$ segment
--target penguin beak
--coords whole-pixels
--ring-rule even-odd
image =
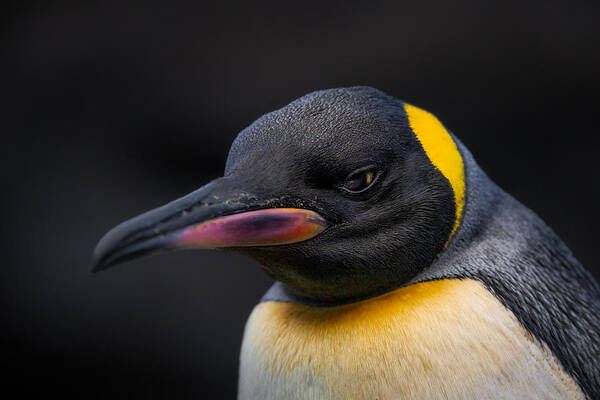
[[[305,241],[321,233],[327,226],[326,220],[317,213],[311,210],[294,208],[267,208],[272,203],[268,198],[262,201],[235,190],[228,190],[226,178],[219,178],[203,187],[179,199],[129,220],[117,226],[104,235],[96,246],[91,264],[91,272],[97,272],[126,261],[156,253],[181,249],[208,249],[282,245]]]

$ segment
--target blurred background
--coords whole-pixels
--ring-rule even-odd
[[[194,190],[222,173],[228,149],[237,133],[261,115],[313,90],[340,86],[369,85],[433,112],[468,146],[489,176],[545,219],[596,277],[600,277],[597,241],[599,185],[596,142],[600,83],[599,3],[582,1],[416,2],[211,2],[118,1],[16,2],[2,11],[3,63],[1,173],[4,191],[2,205],[1,331],[4,386],[13,384],[23,394],[42,395],[59,394],[64,398],[235,398],[239,348],[246,317],[272,282],[253,263],[237,255],[214,252],[177,253],[138,261],[97,275],[88,273],[88,261],[98,238],[117,223]]]

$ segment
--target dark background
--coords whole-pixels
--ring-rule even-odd
[[[1,13],[3,97],[2,162],[2,207],[1,332],[3,380],[27,394],[61,394],[63,398],[233,398],[236,391],[238,352],[246,317],[271,283],[256,265],[239,256],[215,252],[192,252],[158,256],[95,275],[87,272],[89,257],[101,234],[125,219],[187,193],[222,173],[229,145],[237,133],[257,117],[315,89],[368,84],[433,112],[469,147],[484,170],[505,189],[537,212],[556,230],[583,263],[599,277],[598,244],[597,130],[600,54],[598,2],[540,1],[521,2],[366,2],[222,3],[217,4],[134,1],[100,2],[20,2]]]

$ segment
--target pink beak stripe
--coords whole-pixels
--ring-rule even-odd
[[[175,238],[174,244],[179,247],[207,249],[226,247],[268,246],[289,244],[307,240],[321,233],[327,226],[326,221],[317,213],[309,210],[290,208],[273,208],[246,212],[217,218],[186,228]]]

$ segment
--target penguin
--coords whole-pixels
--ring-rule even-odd
[[[134,258],[177,249],[221,249],[243,254],[255,260],[275,282],[249,315],[241,347],[238,393],[240,399],[600,399],[600,286],[551,229],[537,215],[501,189],[480,168],[469,151],[433,114],[368,86],[315,91],[259,118],[236,136],[228,155],[223,176],[179,199],[120,224],[100,239],[92,258],[92,271],[99,271]]]

